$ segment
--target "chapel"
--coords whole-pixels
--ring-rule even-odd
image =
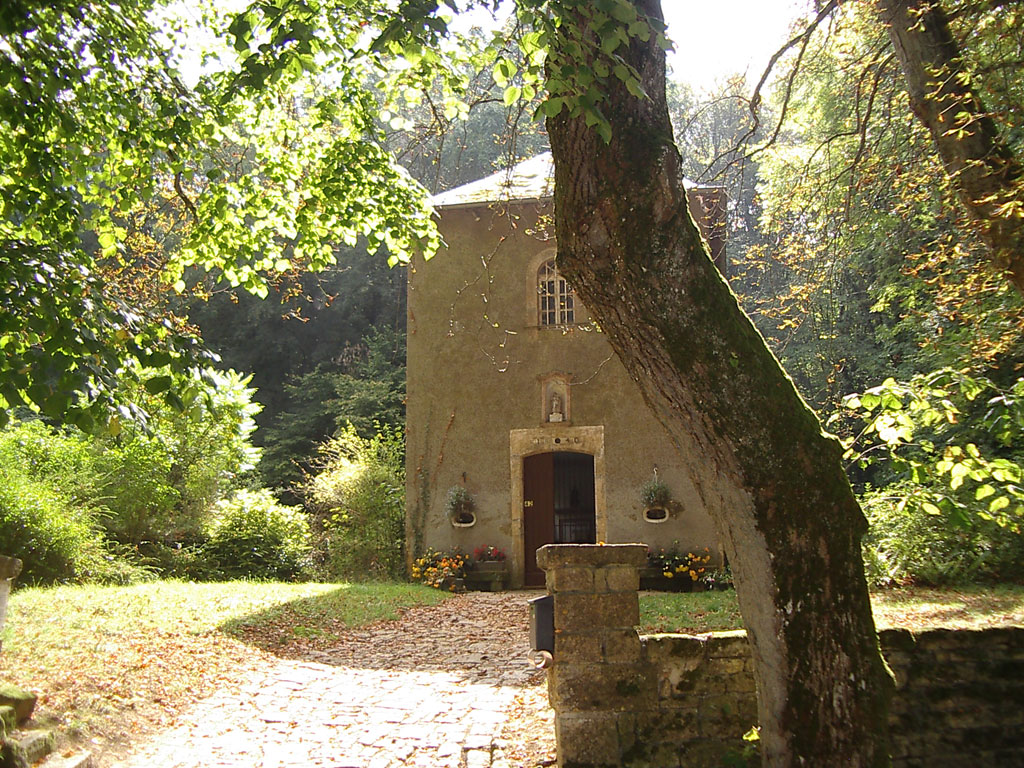
[[[713,527],[699,494],[684,471],[677,450],[644,403],[637,388],[559,269],[551,229],[553,176],[551,154],[544,154],[492,175],[433,197],[444,248],[429,261],[416,257],[408,268],[407,412],[407,536],[410,552],[497,547],[507,555],[512,586],[542,586],[545,576],[536,563],[535,550],[546,543],[642,542],[650,545],[720,553]],[[725,272],[725,194],[720,187],[687,186],[690,207],[719,269]],[[667,498],[651,503],[651,489],[667,490]]]

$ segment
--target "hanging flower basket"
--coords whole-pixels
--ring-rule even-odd
[[[672,499],[671,489],[656,476],[641,487],[640,495],[642,504],[644,508],[644,518],[647,522],[656,523],[665,522],[669,517],[669,510]]]
[[[453,526],[458,527],[471,527],[476,523],[475,512],[475,501],[473,497],[465,487],[457,485],[449,488],[446,497],[445,508],[447,516]]]

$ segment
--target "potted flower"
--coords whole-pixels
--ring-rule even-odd
[[[475,502],[473,497],[465,487],[457,485],[449,488],[446,497],[445,507],[447,516],[453,525],[457,527],[468,527],[475,524]]]
[[[695,584],[702,584],[702,580],[707,572],[711,557],[709,550],[705,548],[701,554],[679,549],[678,542],[674,542],[672,548],[648,549],[648,564],[641,574],[641,588],[668,591],[689,592],[693,590]]]
[[[449,552],[441,552],[429,549],[413,563],[410,575],[413,581],[418,581],[432,587],[446,591],[465,591],[466,566],[468,558],[457,547]]]
[[[641,487],[641,501],[644,508],[644,518],[649,522],[662,522],[668,518],[669,505],[673,499],[670,488],[656,476],[647,482]]]
[[[508,578],[507,558],[504,551],[494,545],[484,545],[474,549],[471,567],[467,573],[467,586],[471,589],[475,589],[483,591],[499,591],[505,588]]]
[[[733,581],[731,571],[729,566],[708,570],[701,579],[707,591],[724,591],[733,588]]]

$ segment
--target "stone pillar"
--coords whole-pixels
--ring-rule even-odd
[[[8,598],[14,578],[21,572],[22,566],[22,561],[16,558],[0,556],[0,633],[4,627]],[[0,650],[2,650],[2,640],[0,640]]]
[[[555,722],[559,767],[588,768],[623,765],[634,746],[638,712],[647,712],[655,706],[657,686],[642,659],[642,650],[636,626],[639,622],[639,569],[646,563],[647,547],[642,544],[616,545],[548,545],[538,549],[537,563],[546,572],[547,591],[554,596],[554,622],[555,636],[553,662],[548,674],[549,699],[556,713]]]

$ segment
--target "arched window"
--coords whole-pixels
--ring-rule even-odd
[[[559,326],[570,325],[574,323],[574,293],[565,280],[558,272],[553,258],[542,264],[538,271],[538,295],[539,325],[544,326]]]

